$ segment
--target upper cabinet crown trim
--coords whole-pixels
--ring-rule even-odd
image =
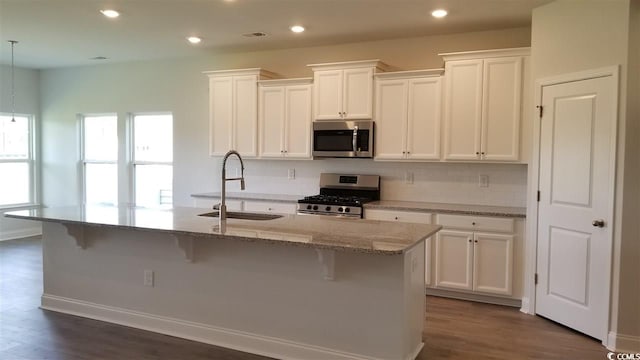
[[[278,79],[262,80],[258,81],[260,86],[276,86],[299,85],[313,84],[313,80],[312,76],[307,78],[298,78]]]
[[[365,60],[342,62],[325,63],[313,64],[309,64],[306,66],[311,67],[312,71],[325,70],[338,70],[354,68],[366,68],[375,67],[376,72],[381,71],[387,71],[391,67],[377,59],[373,60]]]
[[[229,76],[256,75],[263,79],[270,79],[279,77],[275,73],[259,68],[249,68],[245,69],[236,69],[226,70],[204,71],[203,73],[210,77]]]
[[[530,56],[530,47],[522,47],[520,48],[511,48],[501,49],[485,50],[462,52],[444,53],[440,53],[439,56],[441,56],[445,62],[448,61],[462,60],[481,59],[496,57],[521,56]]]
[[[380,73],[374,74],[375,78],[380,79],[399,79],[421,77],[435,77],[442,76],[444,72],[444,68],[439,68],[435,69],[415,70],[405,71],[401,71]]]

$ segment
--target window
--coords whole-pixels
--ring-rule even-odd
[[[134,203],[139,206],[151,207],[166,206],[172,206],[173,172],[173,118],[171,114],[134,114],[132,118],[132,128],[133,152],[132,157],[134,192]]]
[[[0,114],[0,207],[6,207],[33,204],[35,201],[34,171],[35,167],[33,142],[33,124],[32,117],[27,115],[15,115],[15,117],[5,114]]]
[[[82,144],[83,180],[83,196],[85,204],[118,204],[118,150],[117,119],[116,115],[97,115],[93,116],[87,115],[82,118]]]

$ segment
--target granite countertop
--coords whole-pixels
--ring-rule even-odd
[[[272,194],[258,193],[236,192],[227,192],[226,199],[241,200],[250,200],[261,201],[280,202],[297,203],[298,200],[304,197],[303,195]],[[210,192],[208,193],[204,193],[192,194],[191,197],[200,198],[221,199],[221,192]]]
[[[298,215],[285,215],[278,219],[262,221],[254,220],[227,219],[221,230],[218,218],[197,216],[208,211],[206,209],[179,207],[163,210],[122,206],[118,207],[104,206],[78,206],[75,207],[41,208],[8,212],[5,216],[15,218],[59,223],[131,229],[162,232],[177,235],[187,235],[214,240],[221,237],[234,238],[240,241],[256,241],[323,249],[389,255],[401,254],[442,229],[440,225],[413,224],[344,218],[328,216]]]
[[[421,212],[448,213],[464,215],[474,215],[525,218],[526,214],[526,208],[516,207],[505,207],[477,205],[453,204],[421,202],[397,201],[384,200],[364,204],[364,209],[378,209]]]
[[[380,209],[405,211],[424,212],[447,213],[465,215],[497,216],[501,217],[526,218],[526,208],[522,207],[512,207],[458,204],[440,203],[386,200],[382,200],[364,204],[364,209]],[[303,195],[271,194],[259,193],[234,192],[228,192],[227,199],[296,203],[300,199],[304,197]],[[220,199],[220,192],[211,192],[207,193],[192,194],[191,197]]]

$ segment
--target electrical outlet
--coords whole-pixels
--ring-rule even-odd
[[[295,179],[295,169],[288,169],[288,175],[287,175],[289,180],[291,180]]]
[[[144,270],[144,286],[151,287],[155,286],[154,285],[154,272],[151,270]]]
[[[414,176],[413,172],[409,171],[406,171],[405,174],[405,183],[408,184],[413,184],[414,182]]]
[[[481,187],[489,187],[489,176],[487,175],[479,175],[478,186]]]

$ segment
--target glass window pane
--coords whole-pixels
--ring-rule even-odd
[[[134,161],[168,162],[172,162],[173,156],[173,119],[172,115],[136,115],[134,118],[134,142],[135,146],[134,153]]]
[[[0,205],[22,204],[30,202],[30,168],[29,163],[21,163],[0,163],[0,191]]]
[[[135,165],[135,184],[136,206],[142,206],[149,207],[168,206],[172,206],[172,171],[173,167],[170,165]]]
[[[111,161],[116,161],[118,154],[117,121],[117,116],[88,116],[84,118],[84,160]]]
[[[117,164],[85,164],[85,202],[88,204],[117,204]]]
[[[22,116],[15,116],[15,121],[12,121],[12,116],[2,115],[4,116],[0,116],[0,159],[27,159],[29,156],[29,118]]]

